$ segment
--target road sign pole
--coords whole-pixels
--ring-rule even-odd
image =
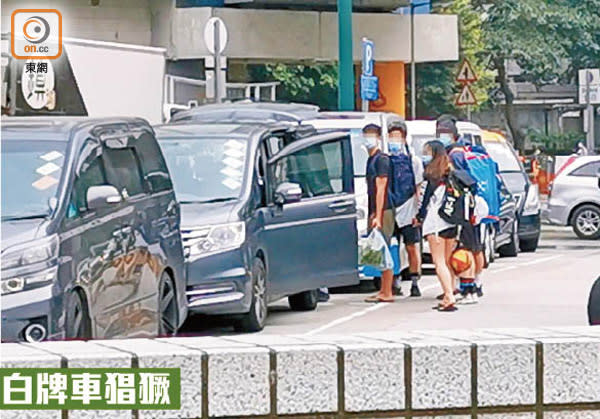
[[[354,77],[352,37],[353,37],[352,28],[352,0],[337,0],[338,16],[339,59],[338,105],[340,111],[349,111],[354,110]]]
[[[467,118],[470,122],[471,120],[471,105],[467,105]]]
[[[590,153],[595,153],[595,116],[594,107],[591,102],[591,84],[592,75],[589,69],[586,73],[586,100],[587,106],[586,110],[587,114],[587,121],[588,125],[587,130],[587,148]]]
[[[214,26],[215,58],[215,78],[214,76],[215,84],[215,95],[217,103],[221,103],[223,99],[221,95],[220,85],[221,81],[221,62],[220,27],[220,22],[216,21]]]

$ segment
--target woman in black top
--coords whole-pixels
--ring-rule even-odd
[[[424,161],[430,160],[425,169],[425,177],[427,185],[421,206],[415,221],[416,225],[422,225],[423,235],[428,241],[437,275],[442,287],[444,294],[442,301],[438,308],[441,311],[456,311],[453,281],[453,274],[449,267],[449,261],[456,243],[457,227],[447,222],[440,217],[439,212],[444,196],[449,173],[451,169],[450,162],[443,143],[436,140],[426,144],[424,148]]]

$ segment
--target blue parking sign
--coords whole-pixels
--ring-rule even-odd
[[[362,74],[368,76],[373,76],[374,68],[374,43],[366,38],[363,38],[362,43]]]
[[[360,80],[361,86],[361,99],[365,101],[373,101],[378,99],[378,77],[372,76],[362,75]]]

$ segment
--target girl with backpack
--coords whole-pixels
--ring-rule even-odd
[[[435,140],[427,143],[424,148],[425,179],[428,184],[417,216],[414,221],[414,225],[422,225],[423,236],[428,240],[437,275],[443,290],[444,296],[437,309],[444,312],[457,310],[453,284],[453,274],[449,266],[449,261],[456,244],[457,226],[445,221],[439,214],[445,195],[451,169],[450,162],[444,144],[440,141]]]

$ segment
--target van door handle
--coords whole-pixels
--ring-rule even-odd
[[[120,230],[123,237],[124,236],[128,236],[132,235],[133,231],[132,227],[130,226],[125,226]]]
[[[355,201],[353,200],[341,200],[339,201],[335,201],[328,206],[328,208],[334,211],[339,212],[340,212],[349,208],[355,205]]]

